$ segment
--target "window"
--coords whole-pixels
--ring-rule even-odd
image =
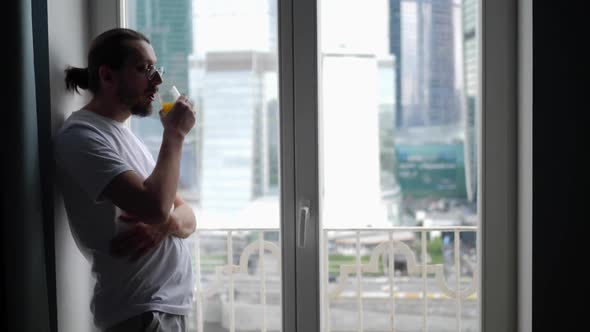
[[[191,328],[198,331],[235,330],[236,326],[272,330],[339,330],[338,324],[368,329],[374,323],[388,330],[391,323],[402,331],[406,323],[416,329],[426,324],[429,330],[508,330],[515,314],[511,278],[514,253],[511,170],[514,123],[513,89],[497,89],[513,83],[514,61],[510,56],[515,11],[507,1],[390,1],[354,2],[298,0],[294,1],[217,1],[211,2],[127,0],[126,24],[149,35],[160,61],[180,88],[186,75],[186,89],[201,109],[200,124],[186,144],[181,188],[197,210],[202,227],[195,241],[195,265],[198,275],[195,317]],[[468,291],[474,276],[468,262],[477,261],[481,288],[447,311],[448,322],[437,318],[436,293],[427,273],[426,286],[420,285],[422,312],[419,321],[404,320],[400,291],[410,265],[403,246],[377,248],[384,242],[402,243],[414,251],[417,264],[442,262],[444,275]],[[358,181],[336,167],[346,161],[359,163],[372,169],[366,182]],[[306,223],[296,216],[301,201],[307,200],[311,207],[302,248],[295,245],[296,231]],[[157,125],[131,124],[148,145],[159,146]],[[343,230],[336,228],[359,206],[373,206]],[[375,271],[364,271],[371,253],[383,253]],[[246,319],[254,325],[240,325],[240,315],[251,309],[259,320]],[[338,304],[329,295],[349,295],[348,304]],[[229,265],[239,266],[246,258],[246,269],[227,273]],[[343,265],[349,273],[347,284],[340,288]],[[372,301],[391,301],[379,313]],[[505,14],[493,20],[487,16],[499,11]],[[374,293],[371,278],[382,283]],[[352,198],[342,195],[346,192],[364,193]],[[174,27],[161,26],[167,20],[175,20]],[[451,217],[438,212],[460,211]],[[250,277],[249,291],[241,289]],[[388,318],[392,306],[394,323]],[[453,277],[458,272],[465,280]]]

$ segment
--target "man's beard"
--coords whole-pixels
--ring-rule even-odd
[[[132,115],[136,115],[142,117],[146,117],[151,115],[153,110],[151,103],[150,103],[146,105],[139,104],[131,105],[130,107],[130,111]]]
[[[134,94],[127,90],[123,86],[117,91],[117,95],[122,102],[129,107],[129,109],[132,115],[136,115],[140,117],[146,117],[152,114],[153,107],[151,103],[144,104],[138,101],[137,95]]]

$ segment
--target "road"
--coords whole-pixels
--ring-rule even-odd
[[[461,302],[460,323],[457,314],[458,301],[447,297],[435,286],[432,279],[428,280],[427,306],[428,316],[424,316],[424,302],[422,293],[423,281],[419,278],[398,277],[395,284],[395,313],[393,320],[397,331],[422,331],[423,325],[428,323],[428,332],[457,332],[460,325],[462,332],[477,331],[477,300],[474,295]],[[363,285],[362,316],[364,331],[390,331],[391,305],[387,278],[373,278],[363,277]],[[262,319],[262,311],[259,305],[260,286],[258,280],[235,280],[236,294],[236,331],[260,331],[260,323]],[[356,295],[356,280],[352,277],[348,285],[338,298],[330,301],[330,330],[336,332],[358,332],[358,303]],[[205,332],[229,332],[229,304],[226,291],[205,302]],[[279,282],[270,280],[267,285],[267,323],[268,331],[278,331],[280,325]],[[462,281],[462,288],[469,286],[469,280]],[[449,285],[454,285],[454,280],[448,280]]]

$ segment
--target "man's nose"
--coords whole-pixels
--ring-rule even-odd
[[[160,73],[156,71],[152,79],[152,83],[155,85],[159,85],[163,83],[163,79]]]

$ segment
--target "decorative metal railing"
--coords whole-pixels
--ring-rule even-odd
[[[413,292],[413,301],[422,301],[421,313],[422,317],[421,330],[429,331],[429,299],[443,299],[455,302],[455,324],[449,330],[464,331],[462,310],[464,301],[474,301],[479,293],[478,273],[479,267],[476,257],[462,257],[461,241],[453,240],[453,265],[446,271],[442,263],[429,263],[428,235],[435,233],[453,233],[453,239],[461,239],[461,233],[469,232],[477,235],[477,227],[456,226],[452,227],[397,227],[378,229],[371,228],[345,229],[323,229],[321,238],[322,246],[321,272],[322,332],[340,331],[339,326],[332,326],[331,304],[342,299],[354,300],[356,308],[356,325],[354,329],[360,332],[374,329],[364,321],[365,300],[377,297],[388,302],[389,331],[396,331],[396,306],[398,301],[408,298],[404,292],[395,289],[400,278],[394,269],[399,256],[405,263],[405,277],[421,281],[421,289]],[[275,228],[255,229],[200,229],[192,236],[196,281],[194,294],[195,310],[194,331],[206,332],[203,309],[205,302],[218,296],[222,297],[225,305],[217,309],[224,311],[217,315],[221,329],[229,332],[258,330],[263,332],[280,330],[280,317],[275,317],[280,310],[274,310],[269,317],[269,308],[280,306],[280,275],[281,253],[278,235],[276,241],[265,240],[265,234],[278,234],[279,230]],[[207,279],[204,275],[201,253],[203,239],[207,238],[207,232],[214,232],[220,241],[225,241],[225,260],[207,271]],[[236,282],[237,278],[252,291],[252,283],[257,281],[258,303],[254,304],[257,310],[251,311],[256,317],[246,316],[236,320]],[[330,241],[339,233],[347,233],[349,246],[354,245],[354,262],[339,263],[336,275],[330,269]],[[364,279],[367,274],[374,276],[382,274],[387,280],[387,287],[376,292],[364,290]],[[395,235],[400,232],[419,235],[419,240],[414,240],[414,250],[407,242],[395,239]],[[381,234],[382,240],[373,240],[371,245],[364,244],[363,235],[367,232]],[[279,299],[269,305],[266,300],[270,293],[278,295]],[[433,283],[438,292],[429,297],[428,283]],[[234,245],[235,234],[240,234],[241,246]],[[470,274],[468,278],[462,276],[465,263]],[[268,276],[269,264],[273,264],[273,277]],[[256,261],[255,269],[250,268],[252,261]],[[245,242],[243,235],[246,231],[249,235]],[[253,269],[258,278],[252,278]],[[420,254],[416,254],[418,242]],[[347,290],[353,284],[354,290]]]

